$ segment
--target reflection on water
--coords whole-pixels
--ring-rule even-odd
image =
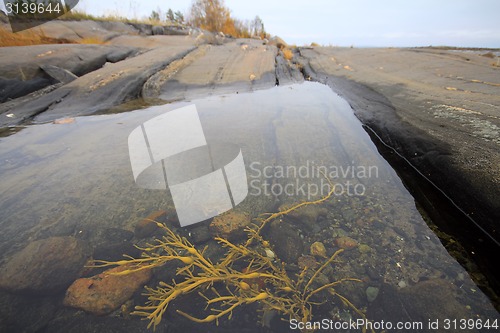
[[[257,217],[261,213],[275,211],[286,205],[321,197],[331,189],[327,176],[335,187],[335,197],[324,204],[298,211],[263,233],[271,242],[277,255],[286,262],[292,276],[304,260],[310,259],[310,246],[321,241],[329,256],[341,247],[347,249],[324,279],[331,281],[348,276],[360,278],[364,283],[338,287],[358,307],[366,310],[368,318],[377,321],[422,321],[426,331],[429,320],[496,319],[498,315],[482,292],[475,286],[464,269],[450,256],[423,220],[412,198],[395,173],[381,157],[346,102],[331,92],[329,88],[316,83],[305,83],[244,94],[217,96],[118,114],[76,118],[74,122],[31,126],[0,140],[0,249],[4,266],[29,244],[59,236],[72,236],[87,247],[95,259],[118,259],[121,254],[135,251],[131,244],[144,242],[155,235],[138,228],[138,222],[154,212],[166,211],[163,217],[173,228],[199,246],[209,245],[208,253],[214,261],[220,255],[207,227],[210,221],[188,228],[180,228],[175,221],[175,209],[168,190],[150,190],[137,187],[133,177],[128,154],[127,138],[134,129],[155,116],[194,103],[197,107],[207,142],[229,142],[241,148],[247,172],[249,195],[235,210]],[[0,327],[53,332],[66,330],[85,331],[97,325],[132,331],[144,330],[144,323],[130,318],[119,311],[131,305],[130,301],[107,317],[98,317],[61,306],[65,288],[48,291],[41,284],[34,290],[3,281],[0,285],[14,293],[0,292],[1,317],[10,319]],[[334,299],[318,307],[316,319],[347,320],[355,315]],[[255,327],[257,312],[234,313],[233,321],[225,319],[223,327]],[[171,268],[157,272],[150,283],[160,280],[171,281],[175,271]],[[165,317],[164,324],[182,328],[183,319],[174,315]],[[267,329],[280,330],[284,324],[266,316]],[[192,310],[197,311],[205,305],[192,302]],[[22,311],[26,304],[30,305],[30,315]],[[137,292],[133,302],[144,302]]]

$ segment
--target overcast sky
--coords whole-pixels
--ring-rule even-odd
[[[282,38],[290,44],[304,45],[314,42],[326,45],[353,46],[417,46],[440,45],[500,48],[500,0],[305,0],[301,1],[289,0],[225,0],[226,6],[231,9],[234,17],[244,20],[253,18],[258,14],[263,20],[267,31]],[[147,16],[158,7],[165,12],[170,8],[187,13],[193,0],[81,0],[77,7],[93,14],[119,14],[130,17],[139,17]]]

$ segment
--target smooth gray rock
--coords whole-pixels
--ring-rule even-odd
[[[137,49],[126,46],[93,45],[58,44],[56,45],[41,45],[10,47],[4,47],[0,48],[0,77],[7,79],[30,80],[36,77],[43,77],[44,73],[39,66],[55,66],[69,71],[77,76],[81,76],[100,68],[107,62],[115,62],[124,59],[132,54]]]
[[[41,65],[40,67],[43,71],[56,80],[60,82],[65,84],[73,81],[79,77],[65,69],[56,66],[50,65]]]
[[[153,26],[152,29],[152,34],[155,35],[162,35],[166,34],[164,32],[164,28],[161,26]]]
[[[128,100],[136,98],[139,94],[145,81],[152,75],[163,68],[174,60],[181,58],[194,49],[194,46],[185,45],[176,47],[163,47],[151,50],[133,58],[113,64],[109,64],[100,69],[79,78],[55,90],[36,99],[19,104],[11,108],[7,112],[12,118],[0,117],[0,126],[6,126],[19,124],[28,119],[35,117],[37,122],[47,122],[63,117],[70,116],[87,115],[109,109]]]
[[[367,299],[369,302],[373,302],[377,297],[379,293],[379,288],[369,286],[366,290],[366,295]]]

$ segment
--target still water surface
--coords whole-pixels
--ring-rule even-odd
[[[366,310],[368,318],[375,321],[408,320],[422,321],[426,332],[429,320],[464,319],[494,320],[500,317],[489,301],[470,279],[467,272],[449,255],[436,236],[427,226],[413,199],[389,164],[383,159],[346,102],[320,83],[305,83],[243,94],[222,95],[117,114],[79,117],[68,123],[32,125],[0,140],[0,252],[4,265],[14,255],[32,242],[57,236],[72,236],[88,244],[95,259],[104,257],[119,259],[111,250],[121,254],[134,243],[145,242],[133,234],[136,223],[153,212],[166,210],[175,221],[175,210],[169,190],[153,190],[138,188],[133,177],[129,158],[128,135],[137,127],[152,118],[187,105],[196,104],[206,140],[210,143],[229,143],[240,147],[245,162],[249,195],[235,208],[256,217],[263,213],[277,211],[280,206],[319,198],[331,188],[324,175],[329,177],[336,189],[334,196],[324,204],[298,213],[294,218],[285,218],[280,229],[285,238],[266,230],[262,236],[272,239],[275,252],[295,273],[299,257],[309,255],[311,243],[322,242],[330,256],[346,239],[354,245],[343,253],[327,278],[356,277],[364,282],[339,288],[358,308]],[[0,292],[0,301],[4,328],[28,331],[53,332],[68,330],[82,332],[100,327],[106,331],[144,331],[147,324],[117,311],[106,317],[97,317],[63,306],[64,290],[40,296]],[[357,316],[333,298],[318,308],[316,319],[348,320]],[[219,328],[206,323],[215,331],[233,327],[255,330],[258,316],[253,306],[249,312],[235,314],[231,320],[225,319]],[[174,229],[188,237],[208,231],[210,221],[185,229],[170,221]],[[276,331],[286,330],[287,324],[268,316],[265,330]],[[183,327],[181,316],[167,315],[162,327]],[[193,239],[200,246],[218,247],[214,242],[206,239]],[[114,247],[116,233],[129,234]],[[172,280],[173,272],[170,277],[155,276],[153,280]],[[31,307],[29,316],[22,311],[28,303]],[[200,304],[193,304],[191,310],[198,313]],[[189,304],[184,304],[184,311],[190,311]],[[213,250],[213,259],[217,260],[217,251]],[[139,295],[134,302],[145,301]]]

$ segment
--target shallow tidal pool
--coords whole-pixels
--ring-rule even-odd
[[[282,86],[250,93],[214,96],[116,114],[81,117],[28,126],[0,139],[0,250],[2,263],[0,283],[0,332],[125,332],[147,331],[147,323],[130,314],[133,307],[146,301],[141,287],[119,307],[99,316],[63,304],[67,287],[79,277],[89,277],[99,273],[85,268],[86,260],[74,260],[74,251],[67,250],[68,267],[63,256],[38,258],[39,262],[26,259],[23,271],[13,264],[30,245],[42,240],[75,239],[82,249],[78,254],[85,258],[119,260],[123,254],[140,255],[133,244],[143,245],[163,235],[140,228],[146,217],[155,217],[199,248],[207,247],[205,254],[215,263],[223,256],[224,250],[213,238],[212,217],[225,211],[242,213],[254,220],[266,213],[276,212],[301,202],[318,200],[332,191],[330,198],[322,203],[298,209],[269,224],[260,235],[269,242],[268,257],[278,264],[283,263],[288,276],[295,280],[307,263],[320,265],[337,250],[344,249],[315,283],[326,284],[348,277],[360,280],[341,284],[334,287],[372,322],[376,331],[396,329],[397,323],[422,323],[414,331],[463,331],[459,325],[464,319],[469,331],[490,331],[475,324],[498,321],[500,317],[490,301],[472,281],[467,272],[447,251],[427,225],[415,202],[395,172],[381,156],[347,103],[325,86],[318,83],[305,82],[299,85]],[[298,328],[278,311],[261,311],[258,302],[238,307],[231,318],[224,316],[216,323],[197,324],[177,314],[176,308],[199,317],[209,314],[205,301],[194,292],[170,304],[157,330],[164,331],[250,331],[279,332]],[[148,165],[140,167],[131,156],[136,149],[129,137],[135,129],[148,134],[153,120],[194,104],[199,123],[172,128],[171,132],[180,131],[178,136],[167,135],[159,124],[153,130],[162,133],[145,140],[145,154],[160,167],[143,179],[133,169],[148,171]],[[311,308],[313,321],[334,324],[363,318],[339,298],[325,293]],[[191,155],[169,162],[155,156],[154,146],[170,148],[172,157],[188,149],[192,138],[188,133],[201,133],[205,141],[198,144],[197,149],[207,144],[210,163],[204,164]],[[198,192],[199,182],[191,186],[191,197],[174,186],[220,170],[229,193],[229,203],[218,197],[220,190],[215,181]],[[153,286],[162,280],[168,283],[176,278],[176,266],[167,265],[153,272],[146,285]],[[210,207],[199,208],[208,220],[196,222],[190,214],[204,199]],[[244,167],[231,173],[227,166],[239,153]],[[190,226],[180,226],[182,205],[182,214],[192,217]],[[234,236],[234,243],[243,243],[247,235],[242,230]],[[58,282],[51,278],[50,269],[58,269]],[[171,176],[173,168],[182,171],[175,181]],[[318,242],[324,246],[324,254],[317,252]],[[261,290],[273,288],[262,281]],[[350,326],[337,331],[358,331]],[[55,263],[47,262],[54,258],[62,258]],[[213,286],[224,292],[223,286]],[[178,200],[180,191],[185,197]]]

